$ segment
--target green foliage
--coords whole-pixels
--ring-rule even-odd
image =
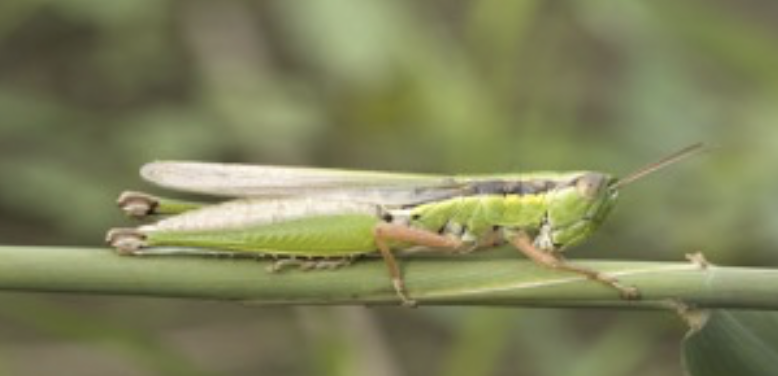
[[[691,376],[715,376],[724,375],[767,376],[775,374],[775,366],[778,362],[778,317],[775,313],[759,311],[741,311],[717,310],[708,313],[702,327],[689,333],[684,343],[683,353],[685,366]]]

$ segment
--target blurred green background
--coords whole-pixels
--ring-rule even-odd
[[[5,244],[101,246],[106,228],[127,224],[112,203],[121,189],[150,189],[136,176],[139,165],[158,158],[451,173],[586,169],[623,173],[690,143],[704,141],[717,146],[716,150],[629,188],[609,223],[589,242],[570,253],[570,257],[682,261],[684,253],[702,251],[717,264],[777,266],[778,180],[772,164],[778,153],[778,3],[769,0],[624,2],[613,0],[562,1],[324,0],[311,1],[3,0],[0,7],[0,241]],[[564,310],[466,309],[257,308],[225,303],[156,299],[42,295],[0,294],[0,375],[78,374],[83,375],[486,375],[680,375],[679,342],[685,329],[671,314]]]

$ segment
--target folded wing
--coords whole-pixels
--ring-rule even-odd
[[[328,169],[191,162],[162,161],[146,164],[141,170],[141,174],[144,179],[162,187],[185,192],[232,197],[266,197],[270,198],[304,196],[374,203],[384,205],[411,205],[448,198],[466,192],[472,180],[468,179],[460,179],[438,175],[380,172]]]

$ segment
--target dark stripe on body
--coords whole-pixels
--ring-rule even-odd
[[[493,181],[488,181],[471,184],[471,192],[470,196],[477,195],[524,195],[541,194],[558,187],[566,186],[569,182],[563,182],[565,183],[543,180],[521,181],[506,181],[497,180]]]
[[[604,179],[608,179],[607,175],[594,172],[588,172],[563,180],[540,179],[522,180],[491,180],[462,182],[457,186],[448,186],[444,188],[422,188],[416,193],[423,194],[428,194],[427,190],[434,191],[434,194],[422,200],[402,206],[407,209],[431,203],[440,202],[459,197],[467,197],[483,195],[499,195],[503,196],[512,195],[538,195],[547,193],[554,190],[566,188],[582,184],[582,188],[596,188],[605,183]],[[593,193],[596,189],[589,189]]]
[[[575,184],[578,178],[564,181],[544,180],[535,180],[517,181],[495,180],[463,183],[459,188],[444,188],[436,197],[403,206],[403,208],[407,209],[427,204],[444,201],[458,197],[464,197],[494,195],[529,195],[542,194],[550,191],[556,189],[568,187]]]

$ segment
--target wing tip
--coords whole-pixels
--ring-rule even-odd
[[[193,177],[203,173],[213,172],[214,168],[218,164],[177,160],[157,160],[144,164],[140,169],[140,176],[145,180],[165,187],[180,188],[182,180],[189,183]]]
[[[166,162],[163,161],[155,160],[156,161],[149,162],[142,165],[139,171],[141,177],[147,180],[150,180],[150,177],[153,177],[159,169],[159,166]]]
[[[141,167],[139,172],[141,177],[145,180],[152,182],[159,182],[160,177],[164,176],[166,171],[168,172],[171,171],[171,166],[181,164],[177,161],[161,160],[154,160],[156,161],[149,162],[145,164]]]

